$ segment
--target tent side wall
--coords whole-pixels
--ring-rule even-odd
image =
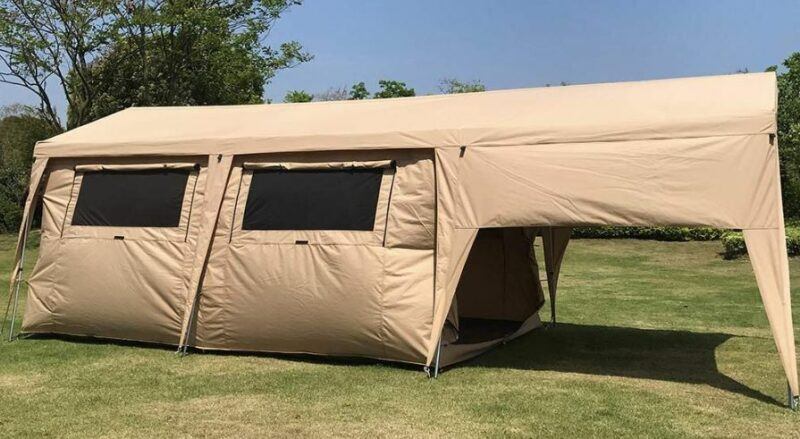
[[[39,258],[30,276],[28,296],[22,330],[29,333],[59,333],[174,344],[179,336],[188,274],[185,268],[192,258],[198,230],[191,218],[191,205],[203,205],[207,157],[174,157],[162,159],[156,158],[52,159],[48,167],[43,193],[43,214]],[[168,163],[188,166],[185,187],[191,194],[180,193],[183,199],[178,227],[90,227],[72,224],[76,213],[77,195],[82,183],[82,166],[99,163],[145,170]]]
[[[203,349],[260,351],[368,357],[423,364],[426,352],[426,340],[431,328],[434,257],[434,172],[432,151],[388,150],[249,155],[236,158],[222,205],[219,221],[200,296],[196,323],[190,333],[189,344]],[[394,166],[384,178],[380,191],[375,230],[367,231],[243,230],[243,217],[254,169],[262,169],[277,163],[289,164],[296,169],[330,168],[341,162],[376,162],[393,160]]]
[[[423,364],[427,337],[431,330],[434,258],[434,171],[432,151],[384,150],[238,156],[232,165],[212,163],[205,157],[50,159],[44,187],[41,255],[32,273],[23,330],[28,333],[55,333],[172,344],[177,344],[183,327],[189,324],[188,345],[211,349],[304,353],[372,357]],[[377,211],[369,230],[243,230],[243,218],[253,164],[289,164],[300,171],[347,168],[336,172],[350,175],[352,166],[381,166]],[[152,173],[169,175],[173,171],[185,174],[176,224],[156,227],[80,225],[80,214],[99,221],[129,220],[130,215],[120,210],[117,218],[104,218],[84,202],[90,175]],[[197,289],[191,285],[202,277],[203,283],[197,306],[192,306]],[[224,192],[219,204],[206,200],[214,189]],[[214,233],[209,254],[209,239],[200,239],[205,232]],[[107,192],[113,202],[113,188],[91,186]]]

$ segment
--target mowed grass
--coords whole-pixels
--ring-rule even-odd
[[[193,354],[181,359],[169,349],[77,340],[31,339],[0,343],[0,437],[192,437],[465,437],[800,437],[800,415],[785,408],[786,384],[748,260],[723,261],[718,242],[673,243],[613,240],[574,240],[569,247],[562,272],[559,302],[559,325],[553,330],[538,330],[463,365],[446,370],[438,380],[429,380],[419,369],[384,364],[248,355]],[[7,283],[14,237],[0,237],[0,267]],[[793,285],[800,285],[800,260],[791,261]],[[795,302],[800,302],[797,286],[793,290]],[[795,321],[800,321],[796,304]]]

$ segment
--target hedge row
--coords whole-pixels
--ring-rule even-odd
[[[747,254],[746,247],[742,232],[729,231],[721,239],[723,247],[723,257],[726,259],[734,259]],[[789,256],[800,256],[800,227],[792,226],[786,226],[787,252]]]
[[[690,227],[582,227],[574,229],[572,234],[573,238],[596,239],[646,239],[664,241],[701,241],[720,240],[723,247],[722,255],[726,259],[734,259],[747,254],[746,247],[742,233],[723,229],[700,227],[696,228]],[[790,256],[800,256],[800,221],[788,221],[786,226],[787,244],[787,251]]]
[[[721,239],[727,230],[704,227],[589,227],[580,227],[573,230],[572,236],[576,238],[603,239],[617,238],[638,239],[646,239],[664,241],[705,241]]]

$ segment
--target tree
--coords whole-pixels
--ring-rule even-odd
[[[325,91],[321,93],[315,94],[315,99],[319,101],[334,101],[347,100],[350,98],[350,94],[347,89],[347,87],[342,87],[336,88],[332,87]]]
[[[778,106],[777,127],[780,152],[781,179],[784,211],[785,216],[789,218],[800,218],[800,52],[796,52],[787,58],[783,63],[786,71],[778,75]],[[767,71],[777,71],[777,66],[771,66]]]
[[[36,109],[23,106],[7,107],[0,112],[0,232],[4,233],[16,231],[19,226],[24,199],[28,184],[33,149],[36,142],[56,135],[60,131],[53,128],[49,121],[42,118]]]
[[[311,102],[314,98],[314,96],[302,90],[290,90],[286,95],[283,102],[290,103],[300,103]]]
[[[67,91],[68,73],[73,70],[80,85],[75,91],[92,95],[87,85],[88,76],[86,71],[91,58],[99,54],[108,29],[104,19],[106,12],[99,1],[72,2],[53,0],[27,1],[22,0],[0,0],[0,82],[27,88],[40,99],[38,110],[52,127],[61,127],[61,121],[47,85],[51,78],[57,80],[67,98],[68,105],[72,105],[73,95]]]
[[[124,2],[101,0],[0,0],[0,81],[26,88],[38,96],[40,113],[54,128],[62,125],[48,88],[48,82],[55,80],[67,98],[69,128],[78,126],[123,108],[134,105],[199,105],[262,102],[264,86],[276,72],[312,59],[297,42],[288,42],[275,49],[265,44],[264,40],[276,20],[291,6],[300,4],[299,0],[130,0]]]
[[[479,80],[464,82],[454,78],[445,78],[440,81],[439,89],[442,94],[455,94],[477,92],[481,92],[486,91],[486,88]]]
[[[350,93],[350,100],[361,100],[369,98],[370,94],[367,89],[364,82],[360,82],[352,86]]]
[[[392,80],[379,80],[379,86],[380,90],[374,94],[374,98],[378,99],[383,98],[408,97],[415,96],[415,90],[412,88],[407,88],[406,83]]]

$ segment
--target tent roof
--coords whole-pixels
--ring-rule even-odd
[[[286,151],[403,148],[426,148],[450,146],[491,146],[746,135],[774,133],[777,93],[775,74],[771,72],[677,79],[494,91],[456,95],[439,95],[408,98],[290,104],[227,106],[130,108],[39,143],[34,154],[40,157],[228,154],[243,154]]]

